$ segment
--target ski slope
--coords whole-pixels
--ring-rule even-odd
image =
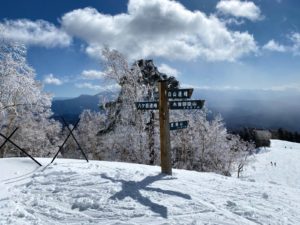
[[[159,167],[124,163],[96,161],[87,162],[79,160],[58,159],[54,164],[38,168],[28,159],[13,158],[0,160],[0,224],[26,225],[95,224],[110,224],[121,225],[145,224],[149,225],[156,224],[200,224],[221,225],[288,224],[295,225],[300,224],[300,172],[299,168],[300,144],[272,140],[272,146],[257,154],[256,158],[246,167],[241,179],[233,177],[226,177],[210,173],[203,173],[181,170],[173,170],[173,176],[161,176]],[[43,165],[47,165],[52,159],[39,159]],[[270,166],[270,161],[278,162],[276,167]]]
[[[285,141],[275,140],[271,140],[271,148],[262,148],[260,152],[256,154],[255,161],[250,163],[245,169],[242,177],[250,180],[254,180],[258,182],[265,182],[277,185],[278,186],[287,186],[300,189],[300,144]],[[276,163],[276,166],[273,164]]]

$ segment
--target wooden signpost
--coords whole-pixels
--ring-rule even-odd
[[[166,94],[167,92],[167,81],[162,81],[160,82],[159,83],[159,111],[160,133],[160,145],[161,165],[161,169],[162,173],[168,174],[171,175],[172,173],[171,150],[170,152],[171,147],[170,142],[169,118],[169,116],[168,99]]]
[[[161,165],[161,169],[162,173],[172,175],[171,147],[170,142],[170,130],[174,130],[183,129],[188,127],[188,121],[169,122],[169,109],[173,110],[194,109],[200,109],[203,107],[205,100],[185,100],[190,98],[193,92],[193,89],[175,89],[171,90],[167,88],[168,85],[166,80],[159,81],[159,101],[145,102],[135,102],[136,106],[138,110],[159,110],[160,136]],[[169,101],[168,99],[185,99],[183,100],[173,100]]]

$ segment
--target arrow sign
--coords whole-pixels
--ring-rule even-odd
[[[189,98],[190,98],[193,92],[193,89],[191,88],[189,89],[169,89],[167,92],[167,96],[170,100],[170,98],[173,99],[180,98],[178,99],[186,98],[184,99]]]
[[[179,121],[177,122],[173,122],[169,123],[170,129],[171,130],[175,130],[187,128],[188,124],[188,121]]]
[[[186,101],[169,101],[169,108],[173,110],[190,109],[201,109],[203,107],[205,100],[190,100]]]
[[[135,102],[135,104],[138,110],[157,110],[159,105],[159,103],[155,101],[151,102]]]

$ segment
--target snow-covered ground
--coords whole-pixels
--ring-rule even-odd
[[[244,170],[243,177],[246,178],[252,179],[258,182],[265,182],[277,185],[287,186],[300,189],[300,144],[284,141],[276,140],[272,140],[271,144],[271,148],[262,148],[260,152],[255,157],[256,160],[248,165],[248,167]]]
[[[245,170],[241,179],[233,177],[226,177],[210,173],[200,173],[192,171],[174,170],[172,176],[161,176],[159,167],[122,163],[93,161],[89,163],[79,160],[58,159],[54,164],[38,168],[30,159],[0,159],[0,224],[24,225],[29,224],[49,225],[70,224],[165,224],[213,224],[218,225],[283,224],[300,225],[300,144],[272,140],[272,147],[268,148],[257,155],[255,161],[251,162]],[[51,159],[39,159],[43,165],[47,165]],[[271,161],[277,163],[276,167],[271,165]]]

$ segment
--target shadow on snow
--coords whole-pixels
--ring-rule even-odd
[[[101,174],[101,178],[107,179],[115,183],[118,182],[122,184],[122,190],[110,197],[110,199],[117,200],[115,199],[122,200],[127,197],[129,197],[137,201],[141,204],[148,207],[155,213],[159,214],[161,217],[166,218],[168,217],[167,207],[158,204],[153,202],[148,198],[141,195],[140,190],[151,191],[159,192],[160,193],[180,197],[186,199],[191,199],[191,196],[180,192],[168,190],[164,190],[159,188],[149,187],[148,186],[156,181],[161,180],[170,180],[175,179],[161,174],[153,176],[149,176],[140,181],[128,181],[124,180],[116,179],[109,177],[105,174]]]

